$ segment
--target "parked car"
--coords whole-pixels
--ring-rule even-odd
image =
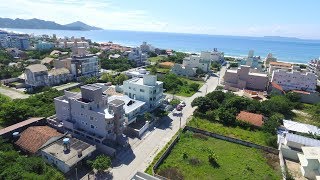
[[[177,104],[176,110],[178,111],[182,111],[183,107],[182,105],[181,107],[180,103],[178,106]]]

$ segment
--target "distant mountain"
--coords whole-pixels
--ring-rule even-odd
[[[102,28],[97,27],[88,25],[80,21],[77,21],[69,24],[67,24],[64,26],[70,27],[74,27],[74,28],[78,27],[82,28],[86,30],[102,30]]]
[[[92,27],[83,23],[82,24],[75,22],[77,24],[82,25],[80,26],[76,26],[70,25],[72,26],[63,25],[56,23],[52,21],[47,21],[34,18],[35,19],[21,19],[17,18],[17,19],[4,18],[0,18],[0,28],[8,28],[27,29],[43,29],[62,30],[94,30],[91,28],[95,28],[97,27]],[[75,24],[74,23],[70,23],[73,24]]]
[[[265,36],[262,38],[277,40],[302,40],[299,38],[294,37],[290,37],[276,36]]]

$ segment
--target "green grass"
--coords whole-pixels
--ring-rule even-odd
[[[81,92],[80,87],[76,87],[78,88],[74,88],[68,91],[75,92],[80,92],[80,90]]]
[[[152,57],[148,58],[148,61],[153,62],[158,62],[162,60],[163,59],[164,59],[166,58],[162,56],[158,56],[156,57]]]
[[[157,67],[157,72],[160,73],[165,73],[165,74],[170,72],[170,68],[163,68]],[[151,67],[147,67],[146,70],[151,71],[152,68]]]
[[[306,114],[298,113],[293,113],[293,115],[289,117],[286,118],[291,119],[294,121],[301,122],[301,123],[305,123],[317,126],[320,126],[320,122],[319,120],[320,118],[316,118],[311,115],[314,114],[313,109],[315,105],[309,104],[302,103],[301,107],[302,108],[297,110]]]
[[[211,132],[219,134],[226,136],[235,138],[251,142],[257,144],[261,145],[268,146],[266,142],[269,136],[270,135],[259,130],[255,130],[255,131],[244,129],[240,127],[228,127],[216,122],[210,122],[210,121],[198,118],[194,118],[188,123],[188,127],[189,126],[205,130]]]
[[[207,140],[202,138],[195,137],[191,132],[187,132],[182,134],[179,141],[172,150],[168,157],[164,161],[157,170],[160,175],[164,175],[160,172],[167,168],[174,167],[178,169],[182,174],[184,179],[236,179],[234,180],[243,179],[281,179],[280,169],[277,156],[275,155],[268,154],[260,150],[225,141],[209,137]],[[214,167],[209,163],[208,158],[209,154],[213,152],[217,157],[217,162],[220,167]],[[192,158],[199,160],[199,164],[195,164],[190,162],[191,157]],[[187,154],[187,158],[183,158],[183,153]]]
[[[190,88],[184,86],[180,88],[180,91],[175,93],[175,95],[180,96],[186,97],[190,97],[194,94],[197,93],[188,89]],[[188,81],[186,82],[190,85],[192,83],[196,83],[200,85],[199,88],[201,88],[204,84],[204,82],[203,81],[199,81],[193,80],[183,77],[179,77],[181,80],[186,81]],[[171,94],[173,94],[173,91],[166,91],[166,93]]]
[[[156,156],[153,160],[151,164],[149,165],[145,171],[147,173],[151,175],[153,175],[152,170],[153,167],[157,161],[158,161],[165,151],[170,145],[173,141],[181,132],[180,129],[172,138],[165,146]]]

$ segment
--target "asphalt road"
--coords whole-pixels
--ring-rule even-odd
[[[172,112],[168,117],[161,120],[161,124],[156,128],[145,135],[142,139],[137,142],[132,146],[130,150],[124,151],[118,154],[116,160],[115,167],[111,170],[114,179],[125,180],[129,179],[138,171],[144,171],[149,165],[162,148],[168,143],[179,129],[180,127],[180,116],[174,116]],[[218,86],[219,76],[211,76],[207,81],[200,89],[199,91],[192,96],[184,99],[186,105],[182,111],[181,124],[182,127],[185,126],[187,119],[192,115],[195,108],[191,108],[191,103],[196,97],[203,96],[207,93],[213,91]],[[225,70],[224,66],[221,71],[221,75],[223,75]]]

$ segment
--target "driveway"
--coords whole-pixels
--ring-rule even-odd
[[[9,98],[14,99],[25,99],[29,97],[31,95],[21,93],[21,92],[16,91],[12,89],[5,87],[1,87],[0,85],[0,94],[2,94],[9,97]]]
[[[162,119],[161,123],[158,127],[151,131],[146,134],[142,139],[135,143],[135,144],[130,150],[119,153],[115,161],[115,167],[111,171],[113,175],[114,179],[125,180],[129,179],[138,171],[145,171],[146,169],[156,156],[172,138],[180,128],[180,116],[175,116],[171,113],[167,117]],[[192,96],[188,98],[184,98],[186,105],[182,111],[181,122],[181,127],[185,126],[187,119],[192,115],[195,108],[191,108],[191,103],[195,98],[200,96],[204,96],[206,92],[210,92],[214,90],[217,86],[218,82],[218,77],[211,76],[207,81],[200,89],[199,91]]]

